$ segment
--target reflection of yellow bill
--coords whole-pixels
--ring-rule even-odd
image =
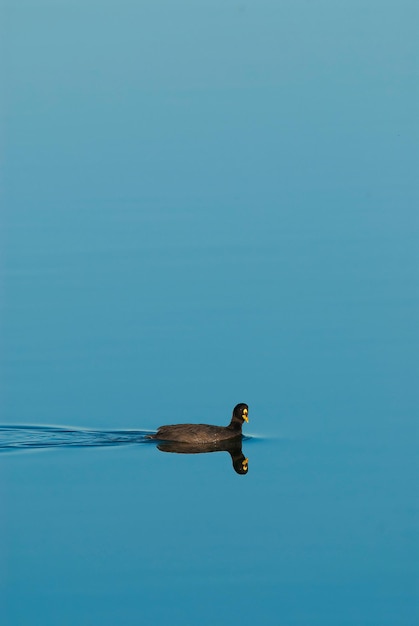
[[[242,466],[243,470],[247,471],[248,469],[248,458],[245,458],[242,462]]]

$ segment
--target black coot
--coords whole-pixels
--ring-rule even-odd
[[[235,438],[242,436],[242,426],[244,421],[248,422],[248,405],[244,403],[235,405],[230,424],[225,427],[203,424],[181,424],[161,426],[155,435],[151,435],[150,438],[163,441],[172,441],[188,443],[201,444],[222,441]]]

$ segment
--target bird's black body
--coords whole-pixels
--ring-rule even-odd
[[[213,442],[218,442],[227,440],[242,437],[242,426],[244,421],[248,422],[248,408],[247,404],[241,403],[234,408],[230,424],[225,427],[203,424],[181,424],[162,426],[158,429],[156,434],[149,438],[165,441],[170,441],[197,444],[205,444]]]

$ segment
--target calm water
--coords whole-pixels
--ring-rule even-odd
[[[176,2],[124,2],[15,0],[3,3],[2,130],[5,148],[2,161],[0,351],[1,385],[0,450],[0,622],[6,626],[216,624],[319,626],[414,626],[419,618],[418,464],[417,455],[419,312],[418,181],[417,9],[414,2]],[[237,402],[250,404],[241,453],[248,459],[248,474],[236,474],[232,461],[241,451],[198,454],[167,453],[145,438],[161,424],[187,421],[226,424]]]

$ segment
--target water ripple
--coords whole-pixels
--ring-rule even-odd
[[[15,450],[63,447],[97,447],[144,443],[149,441],[147,437],[152,431],[128,430],[93,430],[43,426],[16,426],[0,426],[0,452],[5,452]]]

